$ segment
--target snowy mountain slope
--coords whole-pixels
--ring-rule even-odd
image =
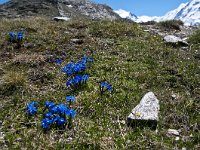
[[[123,18],[128,18],[136,22],[140,22],[155,21],[159,22],[160,21],[171,20],[175,19],[176,20],[181,20],[185,23],[184,24],[188,26],[192,25],[200,25],[200,0],[192,0],[186,3],[183,3],[177,8],[171,11],[170,11],[165,15],[160,17],[156,16],[146,16],[130,17],[131,12],[126,12],[125,10],[115,11],[117,13]]]
[[[113,11],[118,14],[121,18],[125,18],[129,19],[134,20],[138,19],[137,16],[128,11],[122,10],[124,9],[121,9]]]
[[[164,16],[159,19],[164,20],[171,20],[175,19],[175,18],[180,11],[188,4],[186,3],[181,3],[183,4],[179,4],[181,5],[177,8],[171,11],[170,11],[164,15]]]

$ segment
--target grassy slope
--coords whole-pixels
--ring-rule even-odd
[[[21,20],[1,20],[0,25],[0,29],[1,37],[0,42],[2,45],[0,51],[0,84],[1,108],[0,119],[3,122],[1,132],[5,134],[5,139],[0,141],[1,148],[8,148],[49,149],[73,148],[76,149],[143,149],[147,148],[154,149],[167,149],[187,147],[189,149],[196,149],[200,147],[199,141],[200,119],[199,112],[200,76],[199,59],[194,58],[193,51],[199,51],[199,45],[192,46],[191,50],[187,52],[171,47],[165,45],[160,37],[153,36],[145,32],[137,25],[133,23],[101,21],[101,22],[86,21],[54,22],[44,18],[34,18]],[[66,77],[60,73],[60,67],[51,62],[58,57],[64,58],[65,64],[72,60],[78,60],[86,53],[85,48],[91,50],[95,60],[94,64],[87,71],[91,77],[86,88],[74,93],[77,98],[75,105],[79,113],[74,120],[74,129],[70,130],[61,131],[53,129],[46,133],[43,132],[40,125],[41,115],[28,119],[25,114],[25,108],[27,103],[31,101],[45,102],[47,100],[61,103],[65,101],[65,96],[71,92],[65,87]],[[160,120],[156,132],[146,128],[142,130],[129,128],[125,123],[127,115],[129,114],[133,107],[137,105],[143,95],[149,91],[153,91],[157,96],[160,101],[161,109],[159,116]],[[23,30],[26,36],[25,43],[29,43],[29,46],[16,49],[14,44],[7,43],[5,38],[9,31],[18,31]],[[100,98],[99,93],[99,81],[107,79],[113,85],[114,89],[111,94],[107,94]],[[181,139],[176,142],[174,138],[167,137],[166,133],[168,128],[181,129]],[[81,38],[85,42],[82,44],[74,44],[69,41],[73,38]],[[176,94],[176,99],[172,99],[171,94]]]

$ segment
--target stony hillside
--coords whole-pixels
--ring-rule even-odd
[[[36,16],[40,15],[54,17],[56,16],[60,16],[72,18],[77,17],[88,17],[92,19],[110,19],[112,20],[121,18],[108,6],[100,4],[96,4],[92,2],[89,0],[75,0],[77,1],[71,0],[28,0],[30,1],[24,0],[11,0],[11,1],[2,5],[0,5],[0,17],[9,17],[14,18],[19,17]]]
[[[68,22],[55,22],[48,18],[42,17],[33,17],[24,19],[0,19],[0,101],[0,149],[105,149],[178,149],[199,149],[200,116],[199,112],[200,108],[200,70],[199,66],[200,60],[200,55],[199,32],[188,39],[189,45],[188,51],[183,51],[179,45],[168,44],[163,41],[163,38],[156,34],[152,36],[151,32],[146,32],[136,23],[121,21],[97,21],[85,19],[77,20],[71,20]],[[132,127],[127,125],[127,117],[131,111],[140,101],[143,96],[149,91],[153,92],[159,101],[160,108],[156,130],[152,130],[143,122],[142,127],[136,125]],[[77,113],[72,122],[71,127],[60,128],[54,124],[47,130],[43,129],[41,123],[42,118],[47,115],[43,105],[47,100],[57,104],[66,103],[65,96],[73,94],[76,98],[75,102],[69,106],[76,109]],[[86,84],[80,88],[67,87],[70,77],[63,72],[63,67],[71,62],[79,62],[84,55],[93,57],[94,62],[90,64],[84,73],[90,76]],[[10,31],[15,32],[23,32],[25,36],[23,40],[19,42],[10,40],[8,35]],[[33,101],[37,103],[37,113],[33,116],[28,115],[27,110],[27,104]],[[107,80],[112,86],[112,91],[101,92],[100,88],[100,83]],[[136,114],[139,118],[140,113]],[[63,61],[56,61],[60,59]]]

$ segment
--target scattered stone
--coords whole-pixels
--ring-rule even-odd
[[[164,37],[165,42],[171,44],[176,44],[182,46],[188,46],[189,44],[187,42],[180,38],[173,35],[168,35]]]
[[[33,48],[34,46],[34,44],[30,43],[26,43],[25,42],[24,47],[28,49],[30,48]]]
[[[175,136],[179,136],[179,131],[174,129],[168,129],[167,133],[169,136],[173,136],[171,135]]]
[[[127,140],[126,143],[129,144],[131,143],[131,140]]]
[[[83,42],[83,40],[81,39],[71,39],[70,41],[76,44],[82,44]]]
[[[172,99],[173,100],[174,100],[178,97],[174,94],[171,95]]]
[[[152,129],[156,129],[158,118],[158,113],[160,109],[159,101],[158,100],[154,94],[153,92],[148,92],[148,93],[144,95],[144,96],[140,102],[132,111],[128,117],[128,127],[129,125],[133,126],[134,125],[142,127],[142,126],[146,125],[152,128]]]
[[[184,146],[182,149],[183,150],[187,150]]]
[[[175,141],[179,141],[180,139],[180,137],[176,137],[175,140]]]
[[[4,134],[3,132],[0,132],[0,140],[4,140],[5,135]]]
[[[58,21],[69,21],[71,19],[67,17],[54,17],[53,20]]]
[[[181,50],[186,51],[188,50],[188,47],[181,47]]]

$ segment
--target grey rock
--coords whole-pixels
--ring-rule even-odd
[[[174,44],[178,44],[182,46],[188,46],[189,44],[187,42],[183,40],[179,37],[177,37],[173,35],[168,35],[164,37],[165,42],[168,43]]]
[[[135,124],[139,126],[143,125],[147,125],[152,128],[155,129],[157,125],[157,121],[159,120],[158,114],[160,109],[159,101],[156,97],[153,92],[148,92],[148,93],[144,95],[144,96],[140,102],[132,111],[128,117],[128,125],[132,125]]]
[[[82,44],[83,42],[83,40],[81,39],[71,39],[70,41],[73,43],[78,44]]]
[[[167,134],[169,136],[179,136],[179,131],[174,129],[168,129]]]

